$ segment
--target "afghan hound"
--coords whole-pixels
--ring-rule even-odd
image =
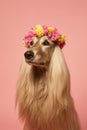
[[[46,36],[43,36],[39,38],[34,36],[30,46],[26,51],[24,54],[24,58],[20,71],[20,76],[18,82],[18,86],[17,90],[16,101],[18,105],[19,111],[19,118],[20,116],[24,123],[24,127],[23,130],[80,130],[79,120],[75,109],[74,106],[73,100],[70,94],[70,76],[64,56],[62,51],[60,47],[53,42]]]

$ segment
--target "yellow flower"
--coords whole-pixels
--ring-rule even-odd
[[[24,43],[24,47],[28,47],[28,44]]]
[[[60,35],[59,39],[58,40],[59,45],[60,44],[64,42],[66,38],[65,35]]]
[[[40,37],[44,35],[44,30],[42,26],[38,24],[38,25],[35,26],[35,31],[38,37]]]
[[[48,27],[49,32],[53,33],[54,32],[54,28],[52,27]]]

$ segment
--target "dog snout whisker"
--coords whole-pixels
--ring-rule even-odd
[[[24,53],[24,55],[26,59],[30,60],[34,58],[34,54],[33,51],[28,51]]]

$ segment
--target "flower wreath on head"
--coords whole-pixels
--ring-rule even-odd
[[[30,31],[25,35],[24,40],[25,47],[29,48],[30,47],[30,43],[31,43],[33,37],[35,36],[40,38],[40,37],[44,36],[48,36],[52,42],[56,42],[54,43],[58,44],[58,46],[62,49],[65,44],[65,36],[64,35],[60,35],[57,29],[53,27],[49,27],[45,25],[41,25],[40,24],[36,25],[34,28],[30,29],[32,30]]]

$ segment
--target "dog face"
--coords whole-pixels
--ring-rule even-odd
[[[36,37],[33,37],[32,42],[31,40],[30,46],[24,54],[26,63],[30,64],[31,65],[41,67],[45,67],[50,63],[51,57],[55,47],[55,43],[54,43],[46,36],[44,36],[40,38]]]

